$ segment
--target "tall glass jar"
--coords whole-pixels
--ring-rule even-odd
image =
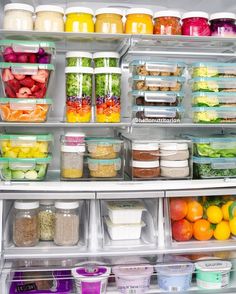
[[[235,26],[236,15],[233,13],[224,12],[220,13],[216,13],[211,15],[210,17],[210,21],[211,35],[214,36],[227,37],[231,37],[236,35],[236,24]]]
[[[37,201],[15,201],[14,205],[13,228],[13,241],[16,246],[21,247],[31,247],[36,245],[39,241],[39,227],[38,216],[39,202]]]
[[[67,32],[88,33],[93,33],[94,31],[94,25],[93,16],[94,14],[92,9],[85,7],[71,7],[66,9],[65,13],[67,18],[66,17],[65,30]]]
[[[54,237],[55,216],[55,212],[54,201],[48,200],[42,200],[41,202],[40,200],[39,217],[39,236],[40,240],[45,241],[53,241]]]
[[[64,18],[63,20],[64,14],[64,9],[58,6],[52,5],[41,5],[36,7],[35,12],[36,13],[35,28],[33,28],[37,31],[52,32],[64,32]]]
[[[103,9],[98,9],[95,14],[96,15],[95,30],[96,33],[104,33],[109,34],[107,33],[118,34],[122,34],[123,32],[123,24],[122,19],[123,15],[122,10],[114,8],[101,8]]]
[[[210,36],[211,34],[210,27],[208,21],[209,17],[208,13],[207,13],[200,11],[191,11],[193,12],[188,12],[183,14],[182,19],[182,35],[195,36]]]
[[[155,19],[154,28],[154,34],[165,35],[181,35],[181,21],[180,23],[181,16],[179,12],[177,11],[159,11],[154,14],[154,21]]]
[[[56,245],[65,246],[72,246],[77,244],[79,240],[79,210],[78,212],[79,202],[77,201],[56,201],[55,204],[56,211],[55,218],[55,229],[54,242]]]
[[[153,34],[153,23],[152,18],[153,14],[151,10],[143,8],[133,8],[128,10],[127,11],[126,16],[125,33],[128,34]]]

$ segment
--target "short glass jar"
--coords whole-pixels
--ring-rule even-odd
[[[94,23],[93,18],[94,14],[92,9],[85,7],[69,7],[71,8],[67,8],[65,12],[66,16],[65,29],[66,32],[87,33],[93,33],[94,31]]]
[[[161,160],[160,163],[161,171],[161,175],[162,177],[171,178],[185,178],[190,176],[190,170],[188,160],[173,161],[169,160]]]
[[[195,36],[210,36],[211,34],[210,27],[208,22],[209,16],[207,13],[200,11],[191,11],[193,12],[188,12],[183,14],[182,19],[182,35]]]
[[[34,29],[37,31],[52,32],[64,32],[64,18],[63,20],[64,14],[64,9],[58,6],[52,5],[39,5],[41,6],[37,6],[35,10],[36,16]]]
[[[53,241],[54,237],[55,217],[55,212],[54,201],[48,200],[42,200],[41,202],[40,200],[39,215],[39,236],[40,240],[45,241]]]
[[[236,15],[233,13],[225,12],[221,12],[223,13],[215,13],[210,16],[210,21],[211,35],[214,36],[227,37],[231,37],[236,35],[236,24],[235,26]]]
[[[14,205],[13,226],[13,241],[16,246],[21,247],[31,247],[37,245],[39,241],[39,226],[38,217],[39,201],[15,201]]]
[[[179,12],[177,11],[159,11],[154,14],[154,29],[153,33],[155,34],[162,35],[181,35],[181,24],[180,19],[181,21],[181,16]]]
[[[95,32],[98,33],[102,33],[109,34],[107,33],[118,34],[122,34],[123,32],[123,24],[122,19],[123,15],[122,10],[114,8],[100,8],[102,9],[98,9],[95,13],[96,17],[95,28]]]
[[[33,19],[34,7],[30,5],[19,3],[9,3],[11,4],[6,4],[4,7],[4,12],[3,29],[8,30],[23,30],[21,31],[28,30],[33,30]]]
[[[188,144],[186,143],[178,143],[171,142],[167,143],[161,143],[160,146],[160,155],[162,160],[181,161],[189,159],[190,154],[189,151]]]
[[[132,161],[132,177],[135,178],[157,178],[160,176],[160,172],[159,161]]]
[[[143,8],[132,8],[128,10],[127,11],[126,15],[125,32],[127,34],[153,34],[153,23],[152,18],[153,14],[151,10]]]
[[[154,142],[147,143],[140,143],[136,142],[138,143],[132,143],[132,158],[133,160],[142,161],[157,161],[159,158],[159,144]]]

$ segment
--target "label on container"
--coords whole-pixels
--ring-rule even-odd
[[[209,289],[217,289],[226,287],[229,283],[229,272],[224,273],[220,272],[215,273],[213,272],[209,273],[203,272],[204,273],[199,272],[201,273],[197,273],[197,285],[202,288]]]

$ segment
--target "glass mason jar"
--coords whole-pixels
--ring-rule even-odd
[[[115,123],[120,122],[120,111],[121,81],[121,68],[102,67],[95,69],[95,85],[96,107],[96,121],[102,123]]]
[[[84,7],[71,7],[66,9],[65,13],[67,18],[66,17],[65,30],[67,32],[88,33],[93,33],[94,31],[94,23],[93,18],[94,14],[92,9]]]
[[[92,87],[92,83],[93,69],[89,67],[65,67],[66,79],[66,121],[71,123],[80,122],[90,122],[91,116],[91,107]]]
[[[39,241],[39,227],[38,216],[39,202],[37,201],[15,201],[14,205],[13,226],[13,241],[16,246],[21,247],[31,247],[36,245]]]
[[[214,36],[228,37],[235,36],[236,34],[236,24],[235,26],[236,15],[233,13],[224,12],[220,13],[216,13],[211,15],[210,17],[210,21],[211,35]]]
[[[48,200],[42,200],[41,202],[40,200],[39,217],[39,236],[40,240],[45,241],[53,241],[54,237],[55,214],[55,212],[54,201]]]
[[[93,54],[93,56],[95,68],[102,67],[119,67],[119,63],[120,57],[119,53],[115,52],[97,52]]]
[[[64,18],[63,20],[64,14],[64,9],[58,6],[50,5],[39,5],[41,6],[37,6],[35,11],[36,15],[35,25],[34,29],[37,31],[52,32],[64,32]]]
[[[78,212],[79,202],[77,201],[56,201],[55,204],[56,211],[55,216],[55,229],[54,242],[56,245],[65,246],[72,246],[77,244],[79,240],[79,210]]]
[[[122,10],[114,8],[101,8],[103,9],[98,9],[95,14],[96,15],[95,30],[96,33],[104,33],[109,34],[107,33],[118,34],[122,34],[123,32],[123,24],[122,19],[123,15]]]
[[[151,10],[143,8],[133,8],[128,10],[127,11],[126,15],[125,32],[127,34],[153,34],[153,23],[152,18],[153,14]]]
[[[192,12],[188,12],[183,14],[182,19],[182,35],[195,36],[210,36],[211,34],[210,27],[208,22],[209,16],[207,13],[199,11],[194,11]]]
[[[154,28],[154,34],[165,35],[181,35],[181,21],[180,23],[181,16],[179,12],[177,11],[159,11],[154,14],[154,21],[155,19]]]

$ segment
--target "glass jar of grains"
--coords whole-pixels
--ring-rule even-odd
[[[54,238],[54,232],[55,218],[55,214],[54,201],[48,200],[42,200],[41,202],[40,200],[39,219],[39,236],[40,240],[45,241],[52,241]]]

